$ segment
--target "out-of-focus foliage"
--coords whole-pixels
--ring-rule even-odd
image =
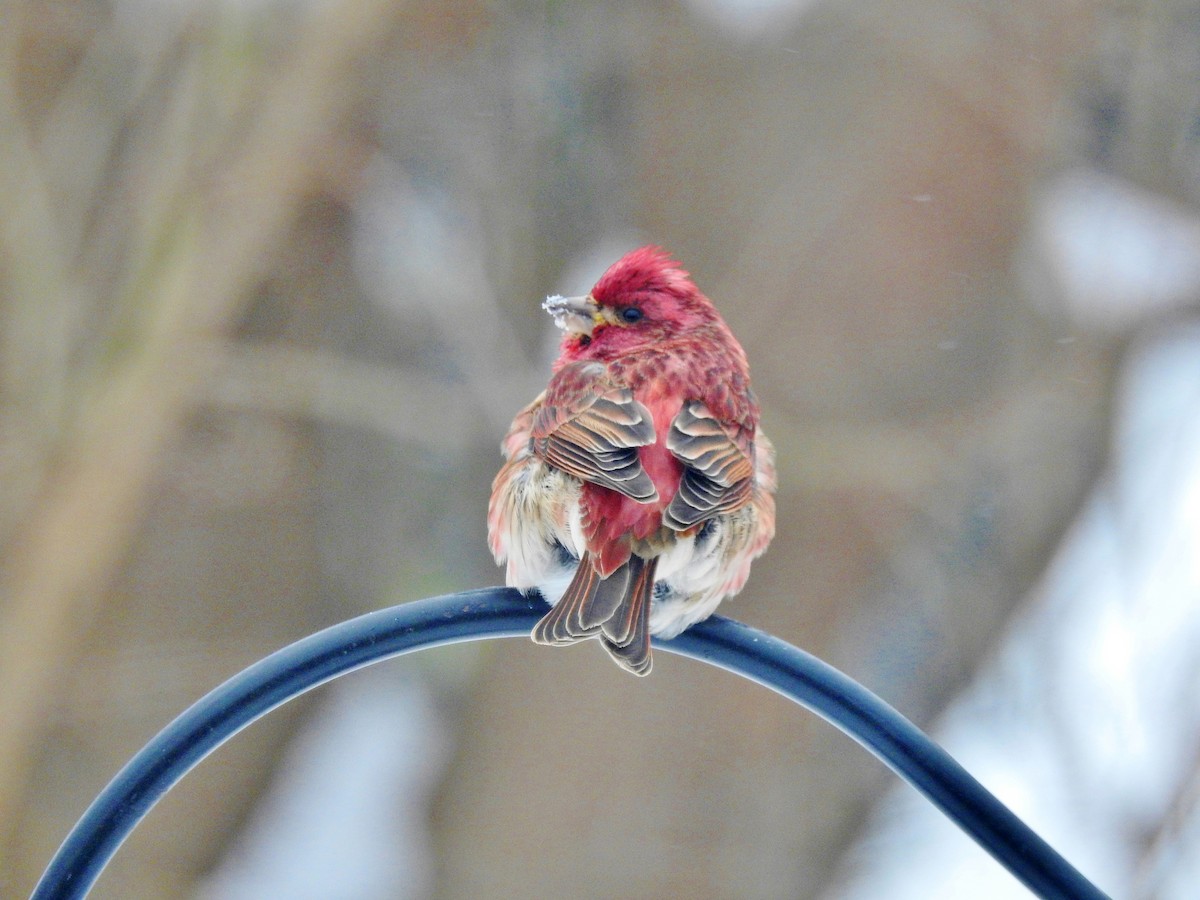
[[[1194,8],[1183,2],[987,4],[924,0],[787,3],[448,3],[14,0],[0,6],[0,816],[0,894],[22,896],[87,800],[156,728],[218,681],[287,641],[364,609],[499,579],[485,550],[484,511],[503,427],[544,382],[553,336],[540,297],[586,289],[601,268],[638,242],[659,242],[684,262],[745,344],[781,466],[779,537],[743,595],[723,609],[831,659],[924,724],[971,678],[1042,571],[1105,461],[1107,413],[1122,342],[1149,318],[1193,309],[1197,154]],[[800,896],[822,892],[889,776],[835,732],[748,684],[666,657],[646,682],[625,677],[590,647],[557,652],[512,642],[396,663],[398,712],[416,690],[414,722],[439,718],[439,739],[396,738],[418,761],[409,782],[378,761],[374,793],[352,778],[380,748],[348,737],[330,756],[328,788],[396,805],[395,857],[358,883],[360,896]],[[172,792],[118,856],[96,897],[180,897],[255,857],[238,836],[265,784],[301,781],[320,817],[319,773],[286,745],[302,704],[253,727]],[[1079,259],[1120,260],[1126,233],[1080,230],[1079,186],[1099,183],[1170,201],[1176,236],[1154,306],[1120,299],[1120,266],[1099,286]],[[348,838],[329,830],[287,865],[300,868]],[[311,722],[353,736],[357,718],[329,713]],[[270,802],[294,826],[304,810]]]

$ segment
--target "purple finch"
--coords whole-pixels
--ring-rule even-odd
[[[774,535],[774,450],[758,426],[759,406],[751,389],[746,355],[720,315],[679,266],[657,247],[642,247],[613,264],[585,297],[549,297],[543,305],[565,333],[547,390],[518,413],[501,446],[507,460],[494,480],[488,515],[489,544],[511,587],[538,591],[552,607],[531,633],[534,641],[558,646],[594,637],[623,668],[643,676],[651,669],[650,634],[669,638],[712,614],[722,600],[743,588],[753,560],[763,553]]]

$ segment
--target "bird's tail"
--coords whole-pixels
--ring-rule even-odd
[[[592,565],[589,555],[585,553],[571,582],[560,600],[535,626],[531,638],[538,643],[552,645],[568,644],[595,637],[619,665],[637,675],[648,675],[652,665],[649,631],[649,616],[657,559],[647,560],[635,555],[607,577],[602,578]]]

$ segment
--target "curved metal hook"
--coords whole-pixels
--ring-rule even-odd
[[[311,635],[259,661],[203,697],[156,736],[114,777],[76,824],[48,866],[32,896],[34,900],[66,900],[84,897],[120,845],[153,805],[198,762],[244,727],[297,695],[348,672],[414,650],[470,640],[527,635],[546,607],[512,589],[488,588],[417,601],[364,615]],[[671,641],[655,642],[655,648],[704,661],[762,684],[823,716],[868,748],[930,800],[1038,896],[1066,900],[1102,900],[1105,896],[923,733],[875,695],[827,664],[779,639],[732,620],[712,616]]]

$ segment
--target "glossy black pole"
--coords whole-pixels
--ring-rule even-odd
[[[489,588],[418,601],[371,613],[316,633],[261,660],[199,700],[147,744],[104,789],[76,825],[50,863],[33,895],[34,900],[61,900],[84,897],[116,850],[158,799],[199,762],[238,731],[272,709],[310,689],[355,669],[417,649],[470,640],[527,635],[547,607],[510,589]],[[933,742],[880,699],[832,667],[778,639],[731,620],[713,616],[672,641],[656,642],[654,648],[708,662],[760,683],[822,715],[863,744],[918,789],[1039,897],[1099,900],[1106,897]]]

